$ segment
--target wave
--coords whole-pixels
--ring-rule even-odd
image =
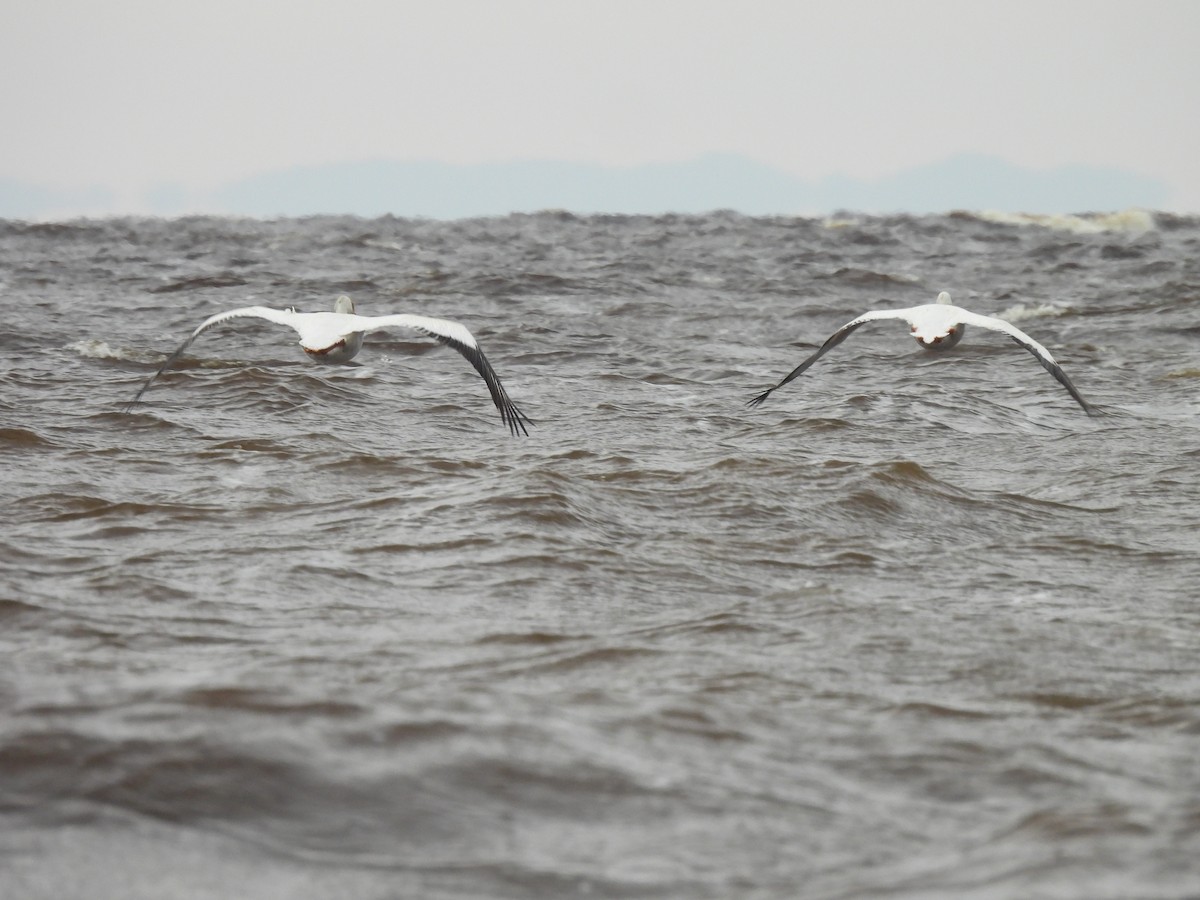
[[[993,210],[975,212],[970,215],[983,221],[1016,226],[1034,226],[1082,234],[1094,234],[1106,232],[1140,233],[1157,229],[1156,214],[1144,209],[1130,209],[1119,212],[1079,214],[1046,214],[1012,213]]]
[[[163,355],[149,351],[118,347],[114,348],[106,341],[94,339],[83,339],[67,345],[65,349],[76,352],[80,357],[92,359],[107,359],[147,364],[160,363],[164,359]]]

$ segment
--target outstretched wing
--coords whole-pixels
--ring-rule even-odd
[[[1086,402],[1064,371],[1045,347],[1019,329],[1009,323],[997,318],[973,313],[967,313],[960,318],[964,324],[970,324],[1006,334],[1031,353],[1048,372],[1064,387],[1089,416],[1095,416],[1100,414],[1099,410]]]
[[[396,327],[415,329],[454,349],[468,360],[485,382],[495,405],[500,412],[502,420],[514,436],[519,433],[528,435],[526,425],[533,425],[532,421],[522,413],[509,397],[498,376],[469,330],[459,323],[447,320],[408,314],[360,317],[361,331],[370,332]]]
[[[747,405],[753,408],[762,404],[773,391],[793,380],[805,371],[827,352],[840,344],[854,331],[866,322],[881,319],[907,319],[909,309],[899,310],[876,310],[867,312],[838,329],[824,343],[821,347],[778,383],[749,401]]]
[[[192,333],[164,362],[160,367],[144,384],[130,403],[123,409],[127,413],[140,399],[153,382],[180,357],[197,337],[209,328],[233,318],[248,317],[260,318],[279,324],[288,326],[298,330],[294,320],[297,314],[289,310],[279,310],[257,306],[231,310],[211,316],[198,326]]]

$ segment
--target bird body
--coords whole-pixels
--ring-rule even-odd
[[[944,291],[938,294],[937,302],[908,308],[871,310],[845,324],[831,335],[820,348],[774,386],[751,399],[748,405],[755,407],[763,403],[772,392],[800,375],[827,352],[837,346],[859,327],[867,322],[892,319],[904,321],[909,325],[911,335],[925,350],[940,351],[955,346],[965,334],[966,326],[971,325],[1005,334],[1031,353],[1038,361],[1070,394],[1089,415],[1096,415],[1096,409],[1086,402],[1054,358],[1046,348],[1021,330],[999,318],[978,314],[952,304],[950,294]]]
[[[528,433],[525,426],[530,423],[511,400],[474,337],[466,327],[454,321],[409,314],[362,316],[355,314],[352,299],[342,294],[337,298],[334,311],[308,313],[257,306],[239,308],[216,314],[203,321],[183,343],[144,384],[129,406],[135,405],[155,379],[180,357],[197,337],[214,326],[238,318],[256,318],[292,328],[299,336],[299,344],[311,360],[325,364],[347,364],[361,351],[365,334],[395,328],[405,328],[419,331],[454,349],[468,360],[484,380],[504,422],[513,434]]]

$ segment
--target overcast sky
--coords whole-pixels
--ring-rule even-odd
[[[1200,2],[1081,0],[776,0],[420,0],[202,0],[5,0],[0,11],[0,176],[58,188],[106,186],[136,207],[138,194],[164,184],[204,190],[237,178],[305,164],[368,160],[434,160],[463,163],[525,159],[578,161],[618,165],[683,160],[713,152],[738,153],[803,178],[881,176],[964,152],[984,152],[1037,169],[1072,163],[1120,168],[1163,180],[1172,188],[1171,209],[1200,213]]]

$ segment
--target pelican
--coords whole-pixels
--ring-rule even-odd
[[[898,319],[909,323],[911,333],[923,349],[934,351],[946,350],[954,346],[962,339],[968,324],[1006,334],[1032,354],[1038,361],[1070,394],[1088,415],[1096,415],[1098,410],[1086,402],[1065,373],[1046,348],[1016,327],[998,318],[977,314],[952,304],[950,294],[944,291],[938,294],[936,303],[900,309],[871,310],[854,319],[834,332],[821,347],[778,383],[749,401],[748,406],[756,407],[764,402],[771,393],[799,376],[827,352],[840,344],[855,330],[867,322],[888,319]]]
[[[134,406],[158,376],[171,366],[200,334],[219,324],[235,318],[259,318],[294,329],[300,337],[299,344],[311,360],[326,364],[347,364],[359,353],[366,333],[393,328],[407,328],[421,332],[452,348],[465,357],[483,378],[503,421],[513,435],[528,434],[525,426],[533,424],[513,403],[471,332],[462,324],[447,320],[407,314],[372,316],[356,315],[353,301],[346,294],[336,298],[333,312],[303,313],[290,309],[281,310],[259,306],[239,308],[216,314],[203,321],[145,383],[127,407],[127,411]]]

